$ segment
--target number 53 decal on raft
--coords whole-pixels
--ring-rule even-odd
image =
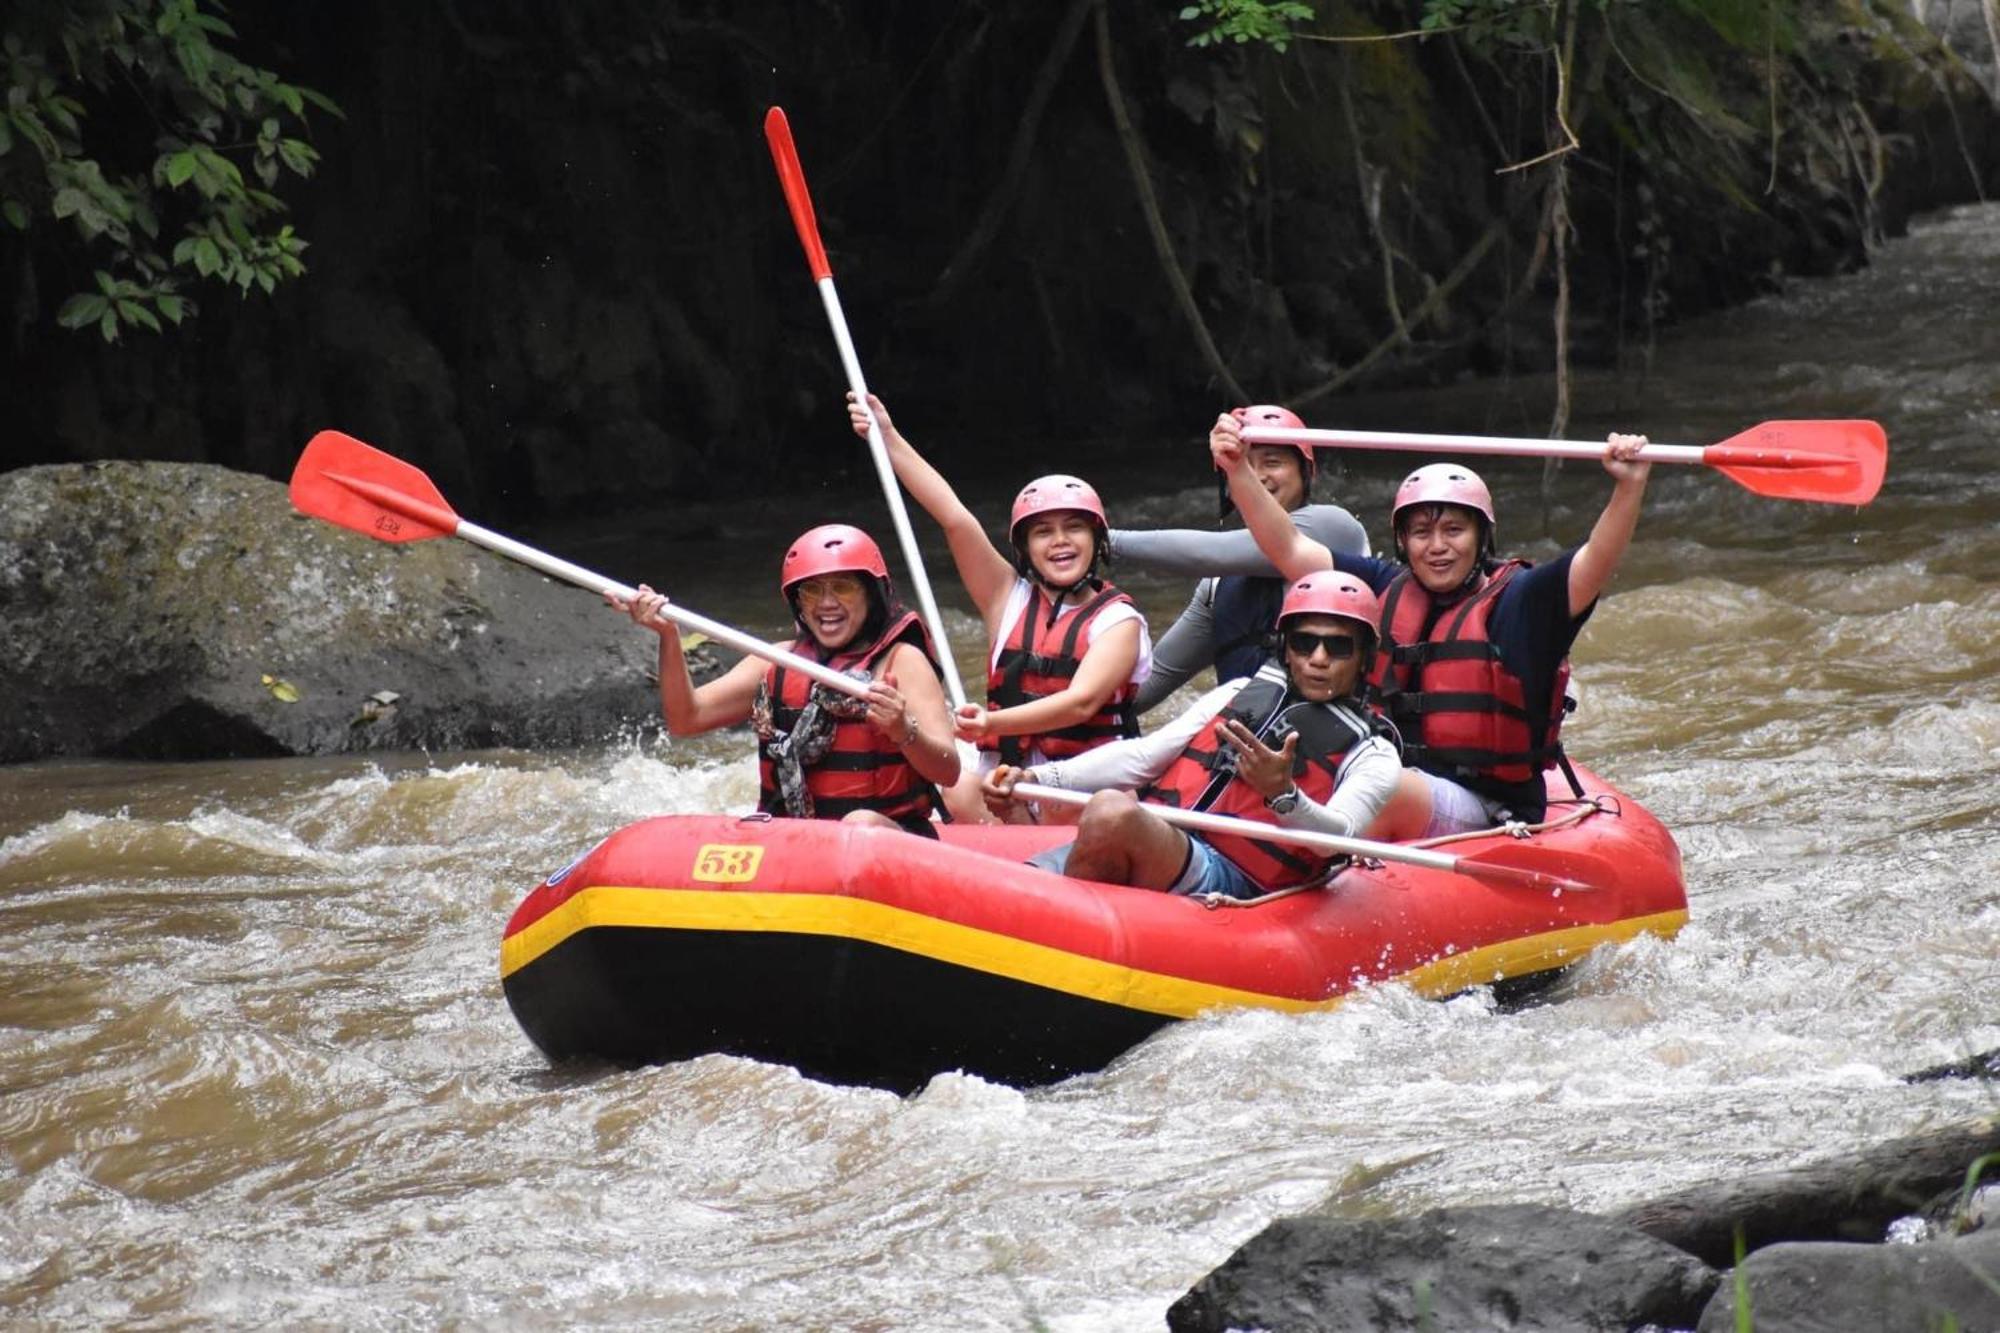
[[[693,880],[716,883],[742,883],[755,879],[764,850],[762,846],[748,845],[704,844],[698,849],[691,874]]]

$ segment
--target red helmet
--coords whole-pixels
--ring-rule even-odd
[[[1108,524],[1104,508],[1096,491],[1087,483],[1076,477],[1064,474],[1051,474],[1033,480],[1023,487],[1013,504],[1009,529],[1010,539],[1019,546],[1021,525],[1028,519],[1039,514],[1058,511],[1082,512],[1094,519],[1101,543]]]
[[[786,552],[781,569],[781,591],[788,596],[794,585],[812,577],[839,572],[863,573],[885,583],[889,574],[882,552],[873,539],[860,529],[847,524],[827,524],[812,529],[801,535]]]
[[[1277,620],[1280,628],[1289,617],[1312,614],[1344,618],[1364,625],[1368,632],[1367,643],[1373,644],[1381,614],[1381,604],[1376,594],[1353,576],[1334,571],[1325,571],[1311,574],[1292,583],[1286,590]]]
[[[1290,429],[1305,429],[1305,423],[1291,410],[1279,405],[1259,404],[1235,408],[1229,413],[1245,426],[1266,426]],[[1292,446],[1302,457],[1303,478],[1309,488],[1315,478],[1317,465],[1315,452],[1306,446]]]
[[[1396,530],[1401,512],[1407,508],[1424,504],[1450,504],[1475,510],[1485,518],[1487,543],[1491,544],[1495,521],[1494,507],[1489,489],[1477,474],[1457,463],[1436,463],[1417,468],[1399,485],[1392,509],[1392,531]]]

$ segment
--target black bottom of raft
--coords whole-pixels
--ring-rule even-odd
[[[909,1092],[922,1088],[938,1071],[958,1069],[998,1083],[1029,1087],[1100,1069],[1173,1019],[970,970],[871,943],[841,937],[773,932],[752,934],[598,926],[569,938],[504,980],[505,995],[525,1033],[552,1059],[580,1052],[626,1065],[667,1063],[719,1052],[792,1065],[811,1078]]]

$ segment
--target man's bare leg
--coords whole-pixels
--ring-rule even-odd
[[[1185,866],[1190,850],[1186,836],[1143,808],[1129,792],[1101,791],[1093,796],[1082,815],[1064,873],[1075,878],[1161,890],[1169,888]]]

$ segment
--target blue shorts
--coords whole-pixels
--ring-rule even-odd
[[[1249,899],[1262,896],[1266,891],[1252,880],[1238,867],[1198,836],[1190,833],[1187,837],[1190,849],[1187,863],[1168,889],[1170,893],[1189,896],[1216,895],[1236,899]]]
[[[1240,869],[1197,836],[1188,835],[1189,856],[1179,875],[1166,891],[1173,894],[1186,896],[1215,894],[1236,899],[1257,898],[1265,892]],[[1065,843],[1026,858],[1026,864],[1058,874],[1066,873],[1066,863],[1073,844]]]

